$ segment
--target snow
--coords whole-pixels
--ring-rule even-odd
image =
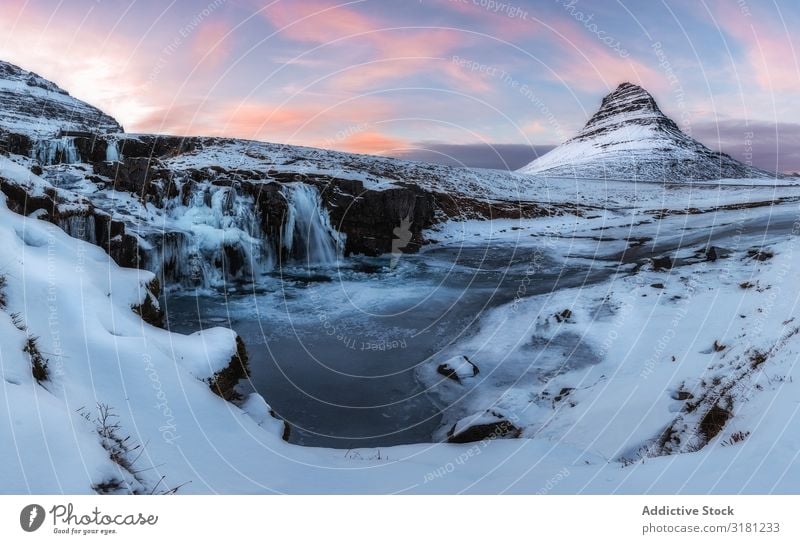
[[[452,435],[456,436],[460,434],[471,427],[501,423],[506,420],[502,414],[492,410],[487,410],[483,412],[478,412],[458,420],[454,425],[452,429]]]
[[[259,172],[291,173],[300,176],[327,176],[362,182],[365,188],[371,190],[384,190],[395,187],[400,183],[415,183],[424,188],[445,193],[467,195],[477,199],[518,201],[528,200],[533,196],[539,197],[529,177],[511,172],[495,170],[460,168],[375,156],[354,154],[297,146],[274,144],[254,141],[207,138],[201,149],[164,160],[165,165],[177,171],[218,167],[228,170],[244,169]]]
[[[204,381],[227,363],[234,350],[232,330],[213,329],[184,337],[145,325],[129,308],[141,300],[151,273],[118,268],[100,249],[69,237],[50,225],[0,208],[0,240],[8,250],[3,264],[9,306],[0,315],[2,398],[7,413],[0,423],[4,492],[91,492],[91,486],[121,473],[102,448],[93,424],[78,413],[102,401],[115,409],[123,429],[138,443],[147,445],[140,466],[155,467],[146,477],[153,486],[163,473],[171,487],[188,481],[180,493],[333,492],[541,492],[792,492],[800,475],[795,456],[798,339],[794,334],[775,349],[776,341],[791,331],[798,293],[788,279],[800,264],[791,233],[776,234],[768,243],[775,257],[763,262],[747,258],[749,248],[763,245],[757,236],[744,233],[713,242],[733,250],[726,260],[691,263],[669,271],[620,272],[597,284],[519,300],[482,315],[479,334],[451,347],[455,358],[466,354],[482,371],[464,386],[471,392],[461,405],[465,416],[498,409],[523,429],[523,439],[461,444],[424,444],[348,452],[293,446],[281,441],[282,424],[270,416],[267,403],[252,394],[238,407],[215,397]],[[671,398],[679,388],[698,394],[718,377],[730,376],[750,348],[773,350],[761,370],[738,383],[731,423],[701,451],[638,459],[637,454],[678,417],[685,402]],[[620,208],[577,220],[572,217],[522,221],[531,232],[584,233],[601,226],[609,232],[630,230],[631,215]],[[768,207],[686,216],[667,216],[643,229],[641,235],[674,234],[681,224],[687,231],[746,215],[744,222],[764,217]],[[50,360],[52,379],[37,386],[22,348],[27,334],[10,324],[12,313],[20,314]],[[676,193],[706,204],[735,202],[772,189],[725,187],[695,196],[694,189]],[[22,184],[37,179],[5,160],[0,172]],[[786,202],[769,211],[774,220],[796,215],[796,203]],[[665,327],[678,316],[673,340],[655,354]],[[552,253],[563,254],[577,236],[553,237]],[[655,212],[658,193],[636,193],[643,208]],[[562,353],[576,348],[595,357],[573,361]],[[526,346],[534,336],[544,349],[534,359]],[[554,474],[569,473],[555,487],[547,485]],[[731,434],[751,432],[744,441],[731,444]],[[727,346],[723,352],[709,351],[716,339]],[[569,307],[572,316],[559,322],[555,316]],[[605,252],[617,249],[594,241]],[[741,289],[746,280],[759,287]],[[608,197],[625,201],[619,191]]]
[[[800,257],[796,248],[800,195],[793,181],[763,177],[696,183],[636,183],[603,179],[572,179],[449,167],[256,142],[205,138],[200,149],[162,160],[176,174],[212,167],[336,177],[362,182],[367,189],[384,190],[413,182],[430,191],[492,202],[537,202],[562,213],[540,218],[446,221],[425,233],[437,242],[426,250],[468,248],[476,237],[498,249],[529,248],[543,256],[530,270],[531,285],[544,273],[591,265],[594,275],[580,285],[540,294],[520,290],[514,300],[482,313],[473,334],[460,339],[419,369],[419,378],[435,394],[445,413],[439,435],[506,418],[521,430],[522,437],[465,444],[434,443],[343,451],[295,446],[282,441],[284,427],[261,396],[252,392],[235,405],[212,393],[207,381],[227,366],[236,351],[235,331],[218,327],[183,336],[145,324],[131,309],[145,300],[153,272],[120,268],[100,249],[40,219],[13,214],[0,197],[0,271],[6,303],[0,312],[0,484],[6,493],[92,493],[95,486],[120,478],[134,492],[164,491],[180,485],[180,493],[678,493],[795,493],[800,477],[798,420],[800,332],[796,278]],[[258,273],[269,269],[276,258],[260,239],[252,199],[209,183],[188,203],[175,198],[162,208],[88,179],[88,167],[77,163],[46,166],[43,178],[30,172],[32,157],[0,157],[0,177],[36,196],[57,190],[64,210],[85,210],[89,203],[125,222],[161,264],[190,267],[193,255],[202,255],[203,277],[215,282],[222,245],[235,242],[247,249],[246,260]],[[13,102],[34,97],[95,114],[45,80],[4,63],[0,84],[1,128],[36,137],[39,162],[52,164],[57,154],[71,155],[70,140],[51,140],[59,130],[87,128],[86,119],[39,119],[14,112]],[[579,166],[594,163],[601,143],[611,165],[644,157],[668,140],[644,126],[614,126],[633,119],[624,115],[593,122],[604,133],[592,142],[577,140],[539,159],[535,172],[551,165]],[[340,241],[309,185],[287,184],[283,193],[293,205],[291,227],[283,236],[288,249],[305,248],[319,261],[338,260]],[[134,473],[112,461],[94,422],[98,404],[111,407],[124,434],[142,448]],[[344,317],[347,301],[366,311],[387,301],[385,287],[344,280],[338,298]],[[726,407],[731,416],[716,436],[704,436],[703,414],[714,405]],[[32,337],[48,364],[49,378],[39,383],[33,378],[28,346]],[[416,285],[398,285],[390,292],[401,301],[420,296]],[[464,381],[457,383],[436,372],[443,361]],[[77,217],[60,225],[67,231],[87,230]],[[674,268],[646,264],[651,257],[670,257]],[[726,251],[715,261],[703,257],[710,244]],[[107,119],[100,119],[99,130],[118,132]],[[690,151],[675,148],[669,158],[684,159]],[[164,230],[179,234],[170,244],[162,241]],[[767,250],[771,257],[759,261],[753,252]],[[120,159],[116,144],[105,158]],[[117,134],[113,141],[139,136]]]

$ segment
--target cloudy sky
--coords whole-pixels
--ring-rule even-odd
[[[596,109],[602,96],[625,80],[640,84],[653,94],[665,112],[687,132],[709,145],[764,168],[783,171],[800,170],[800,42],[788,29],[800,29],[800,7],[795,0],[362,0],[351,1],[319,0],[1,0],[0,5],[0,57],[52,79],[72,93],[114,115],[129,132],[222,135],[481,166],[515,168],[573,135]]]

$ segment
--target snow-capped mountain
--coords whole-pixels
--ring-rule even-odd
[[[54,136],[61,131],[78,131],[108,133],[122,131],[120,124],[114,119],[100,110],[74,97],[54,83],[8,62],[0,61],[0,131],[24,135],[29,137]]]
[[[603,99],[600,108],[576,136],[522,168],[519,172],[544,176],[647,181],[682,181],[733,178],[773,178],[777,175],[743,164],[726,154],[712,151],[680,130],[675,122],[662,113],[653,97],[645,89],[630,83],[623,83]]]

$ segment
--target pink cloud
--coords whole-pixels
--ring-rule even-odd
[[[466,33],[448,29],[408,28],[397,28],[395,23],[362,13],[347,4],[338,5],[324,0],[311,0],[300,2],[281,2],[262,12],[265,18],[280,31],[280,37],[296,41],[320,45],[335,43],[345,49],[350,58],[372,53],[363,60],[399,59],[391,65],[368,64],[362,65],[353,60],[351,68],[331,78],[336,90],[356,92],[385,82],[436,69],[435,59],[441,61],[452,51],[470,42],[472,38]]]
[[[192,62],[203,70],[208,71],[218,69],[230,56],[232,49],[232,27],[223,20],[217,19],[204,22],[193,35],[190,48]]]
[[[342,4],[324,0],[304,0],[300,2],[278,2],[262,12],[265,18],[279,31],[282,37],[297,41],[318,44],[325,44],[347,38],[346,45],[351,47],[363,44],[384,56],[395,57],[424,57],[441,55],[464,43],[468,34],[448,29],[422,28],[398,28],[397,23],[362,13],[352,6],[358,3]]]
[[[150,112],[141,122],[157,132],[181,135],[227,136],[326,147],[333,147],[333,143],[355,146],[365,144],[364,140],[350,139],[353,135],[370,131],[375,133],[377,124],[386,119],[395,117],[397,113],[389,102],[379,97],[367,97],[331,105],[321,103],[283,104],[260,101],[216,103],[196,101]]]
[[[0,6],[0,35],[5,36],[0,42],[0,58],[14,63],[54,81],[73,95],[98,107],[117,118],[124,124],[147,112],[150,100],[158,100],[157,86],[150,97],[138,91],[146,84],[147,64],[143,59],[150,56],[137,56],[137,41],[118,32],[111,32],[112,24],[90,15],[81,25],[81,19],[87,14],[64,8],[57,13],[38,8],[32,2],[24,5],[2,2]]]
[[[624,56],[595,37],[583,31],[570,21],[558,21],[551,25],[556,39],[563,44],[560,55],[553,62],[551,77],[557,80],[564,80],[568,85],[596,92],[601,84],[610,89],[623,81],[639,84],[652,91],[664,91],[668,86],[663,74],[630,55]]]
[[[285,36],[295,40],[313,43],[326,43],[343,37],[379,29],[381,25],[375,20],[357,11],[344,6],[340,7],[336,4],[319,0],[305,0],[301,2],[278,2],[262,12],[265,17]]]
[[[796,91],[800,86],[800,77],[796,56],[800,51],[793,50],[793,35],[776,22],[770,22],[762,17],[758,18],[747,14],[738,9],[731,9],[729,5],[716,2],[713,6],[713,22],[720,25],[724,32],[737,39],[746,51],[746,57],[757,82],[762,89],[771,91],[775,90]]]

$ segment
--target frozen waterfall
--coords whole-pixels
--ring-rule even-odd
[[[174,227],[168,231],[152,232],[145,236],[148,247],[145,253],[147,257],[146,267],[161,276],[165,285],[217,287],[233,281],[251,281],[263,274],[272,270],[275,260],[273,244],[262,236],[259,218],[252,197],[238,194],[235,187],[198,186],[185,204],[176,200],[167,205],[167,216]]]
[[[302,183],[289,183],[280,187],[275,206],[279,206],[281,194],[287,207],[274,210],[279,224],[267,225],[262,216],[263,210],[252,194],[236,185],[217,185],[183,180],[179,193],[165,200],[160,214],[145,221],[127,224],[128,232],[136,237],[141,259],[140,266],[157,274],[166,288],[221,288],[233,283],[255,282],[274,271],[282,263],[291,266],[322,266],[336,263],[342,253],[345,237],[334,229],[316,187]],[[59,225],[72,236],[97,244],[99,236],[98,224],[92,215],[74,215],[60,221]]]
[[[334,264],[341,255],[341,250],[344,244],[344,236],[338,232],[331,226],[329,214],[322,206],[318,190],[313,186],[302,183],[294,183],[284,186],[284,193],[287,199],[289,206],[283,229],[283,235],[282,244],[289,258],[302,264],[313,265]]]
[[[80,156],[75,145],[75,137],[64,137],[37,141],[33,149],[33,156],[41,165],[45,166],[57,164],[72,164],[80,162]]]
[[[106,162],[117,162],[121,160],[118,144],[117,140],[110,140],[107,142],[106,155]]]

